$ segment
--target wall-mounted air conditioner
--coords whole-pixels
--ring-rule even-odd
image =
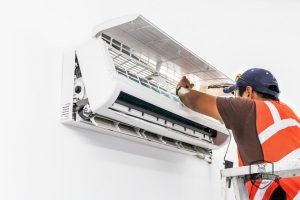
[[[184,106],[175,94],[175,88],[182,75],[188,75],[196,84],[207,87],[232,83],[229,78],[201,59],[141,16],[130,16],[111,21],[96,27],[93,39],[64,56],[63,65],[62,92],[62,107],[61,120],[65,123],[98,131],[102,133],[108,133],[163,148],[199,156],[209,161],[211,160],[211,150],[218,148],[228,140],[228,132],[224,125],[213,119],[192,111]]]

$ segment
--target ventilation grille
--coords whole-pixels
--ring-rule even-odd
[[[61,120],[67,120],[69,116],[70,112],[70,106],[71,104],[70,103],[66,103],[63,107],[62,105]]]
[[[123,76],[136,83],[159,94],[160,95],[168,98],[179,103],[180,103],[179,97],[178,96],[174,94],[169,90],[164,87],[159,86],[155,83],[148,80],[144,78],[142,78],[131,73],[128,70],[122,69],[116,66],[116,70],[118,74]]]
[[[110,108],[120,111],[124,110],[127,114],[129,111],[129,113],[137,117],[147,118],[148,115],[151,118],[149,120],[153,122],[162,123],[166,126],[173,129],[179,129],[177,130],[186,134],[192,131],[192,134],[187,134],[196,138],[195,131],[202,134],[206,135],[210,137],[216,137],[217,131],[213,129],[200,124],[173,113],[172,112],[156,106],[152,104],[137,98],[131,95],[121,92],[117,99],[115,104]],[[127,113],[126,110],[127,108],[128,112]],[[154,120],[150,120],[152,118]]]
[[[168,91],[168,93],[173,94],[175,93],[175,89],[177,84],[184,74],[191,82],[195,84],[194,88],[197,90],[202,90],[206,92],[207,89],[217,89],[215,90],[210,90],[210,93],[217,95],[221,90],[217,88],[223,88],[234,83],[228,77],[216,70],[211,67],[208,67],[204,69],[183,73],[178,67],[178,63],[176,64],[171,61],[161,63],[161,62],[155,60],[155,58],[152,59],[144,53],[136,50],[132,48],[120,41],[106,34],[102,33],[101,38],[107,43],[109,52],[114,62],[114,64],[118,72],[122,75],[134,77],[135,76],[140,78],[138,79],[146,80],[150,85],[154,85],[158,87]],[[188,65],[196,66],[202,63],[189,63],[193,61],[193,58],[187,60],[185,57],[184,63],[182,63],[183,66]],[[179,68],[183,68],[180,65]],[[126,73],[121,73],[123,71]],[[221,92],[222,96],[224,94]],[[130,80],[134,80],[134,78]]]
[[[113,131],[113,133],[120,133],[127,136],[135,138],[139,140],[143,140],[154,144],[166,147],[169,149],[173,149],[179,151],[195,155],[200,155],[208,161],[211,161],[211,156],[212,152],[210,150],[204,149],[195,145],[189,144],[188,143],[177,140],[163,136],[157,134],[146,130],[131,126],[126,124],[102,117],[98,115],[91,119],[92,123],[98,127],[99,127],[107,129]]]
[[[102,33],[102,38],[109,46],[109,51],[112,58],[114,62],[116,69],[127,71],[131,74],[139,77],[146,80],[150,76],[158,73],[156,70],[157,62],[142,54],[135,51],[131,48],[124,44],[114,39],[107,35]],[[152,84],[169,91],[170,93],[175,91],[175,87],[182,76],[181,74],[172,74],[172,76],[168,73],[166,73],[170,71],[163,66],[161,66],[161,70],[159,71],[159,75],[155,75],[161,80],[155,79],[148,81]]]

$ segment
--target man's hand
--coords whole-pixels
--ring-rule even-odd
[[[183,76],[177,85],[176,90],[176,95],[180,95],[179,89],[180,90],[183,88],[185,88],[185,92],[183,93],[185,93],[193,88],[194,84],[190,83],[190,81],[185,77],[187,76]]]
[[[175,88],[183,87],[188,89],[192,89],[194,85],[195,84],[190,83],[190,81],[185,77],[187,76],[183,76],[177,85],[178,86]]]
[[[193,88],[194,84],[190,83],[190,82],[184,75],[177,85],[176,89],[176,93],[179,97],[182,103],[187,107],[194,111],[214,118],[220,121],[222,121],[222,119],[219,113],[217,108],[216,101],[217,97],[198,91],[194,90],[190,90]],[[216,138],[215,142],[219,142],[216,140],[222,140],[222,138]]]

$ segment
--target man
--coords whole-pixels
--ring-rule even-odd
[[[193,86],[185,76],[181,79],[177,86],[176,93],[179,97],[184,105],[197,112],[207,115],[223,122],[227,128],[231,129],[238,148],[239,165],[241,166],[255,163],[268,162],[274,162],[290,160],[296,160],[300,161],[300,120],[296,114],[285,104],[279,101],[279,88],[276,78],[267,70],[258,68],[254,68],[248,70],[241,75],[237,77],[235,84],[228,88],[223,89],[225,93],[236,92],[239,97],[217,97],[193,90],[191,90]],[[268,181],[257,181],[247,184],[249,199],[270,199],[274,200],[285,199],[300,199],[300,177],[280,179],[274,182]]]

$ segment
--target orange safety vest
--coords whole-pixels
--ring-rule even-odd
[[[300,162],[300,120],[294,112],[285,104],[275,101],[255,101],[256,105],[256,126],[259,139],[262,146],[265,161],[270,162],[275,162],[292,160],[296,160]],[[249,182],[247,183],[247,187],[250,198],[250,200],[269,200],[275,189],[280,185],[287,195],[287,200],[300,200],[300,175],[299,177],[287,178],[283,178],[272,182],[267,180],[259,181],[255,181],[255,185]],[[241,160],[239,156],[239,162],[240,166],[244,166]]]

